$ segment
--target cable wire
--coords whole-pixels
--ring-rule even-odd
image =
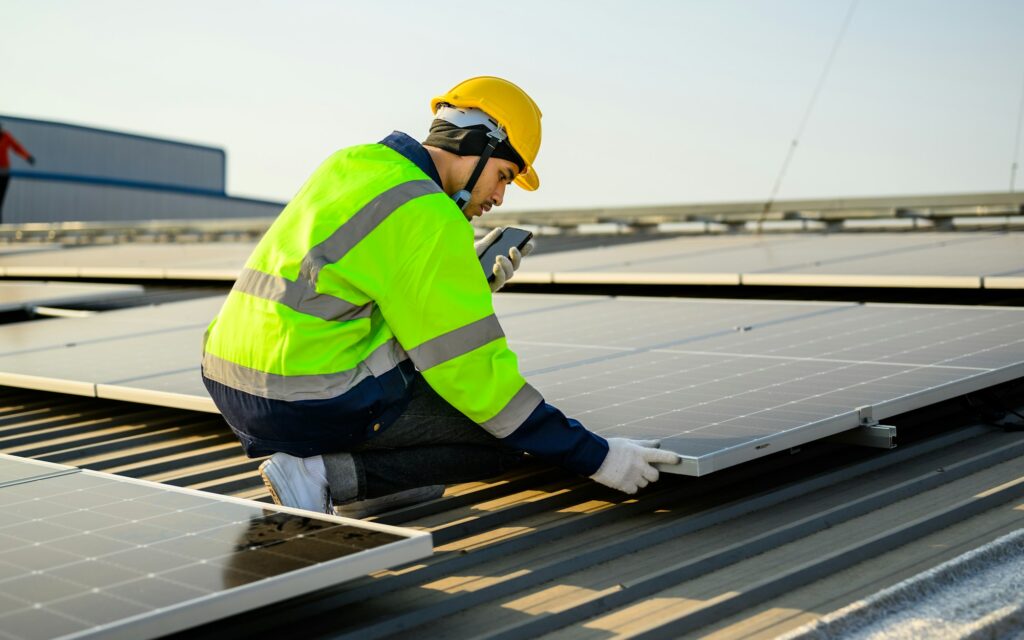
[[[761,231],[762,224],[767,214],[774,203],[784,177],[805,128],[809,120],[819,95],[823,87],[843,39],[860,0],[851,0],[845,17],[818,79],[806,108],[788,148],[784,159],[777,175],[768,199],[765,203],[758,222],[757,233]]]

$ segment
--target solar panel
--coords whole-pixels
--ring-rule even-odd
[[[665,439],[665,447],[684,455],[684,463],[667,471],[700,475],[859,426],[865,418],[880,419],[1024,375],[1024,310],[1017,308],[673,299],[660,298],[499,294],[494,300],[504,329],[528,379],[554,404],[602,435]],[[208,319],[217,311],[219,298],[106,314],[135,333],[121,336],[97,324],[77,325],[96,318],[60,320],[68,347],[42,335],[25,341],[39,347],[0,356],[0,383],[37,388],[63,386],[90,395],[162,405],[215,411],[198,373],[198,347]],[[0,326],[0,344],[7,344],[8,333],[19,329]]]
[[[5,515],[0,525],[0,635],[9,639],[112,637],[150,638],[163,635],[431,555],[431,535],[417,531],[284,508],[88,471],[77,472],[0,487],[0,507]]]
[[[739,235],[716,237],[678,237],[646,242],[641,245],[623,245],[593,248],[533,256],[523,263],[523,271],[611,273],[665,272],[688,273],[738,273],[740,265],[748,265],[755,259],[766,264],[791,264],[791,254],[799,247],[815,248],[824,236],[811,235],[773,236]]]
[[[874,274],[894,273],[912,275],[971,276],[1001,273],[1008,270],[1024,268],[1024,234],[973,234],[969,233],[951,234],[938,233],[925,235],[918,242],[895,249],[874,246],[875,236],[861,242],[861,254],[832,256],[815,262],[775,271],[785,271],[795,273]],[[849,240],[856,241],[856,235]]]
[[[751,285],[830,286],[887,286],[953,288],[971,288],[988,287],[989,276],[995,276],[1014,269],[1024,268],[1024,234],[1003,234],[976,236],[969,234],[959,234],[950,239],[944,234],[929,234],[933,240],[880,255],[869,250],[862,256],[837,257],[818,263],[800,265],[765,273],[744,273],[742,283]]]
[[[562,341],[534,340],[529,330],[518,332],[505,323],[513,348],[520,353],[529,379],[551,402],[604,436],[662,438],[664,447],[684,455],[684,464],[665,470],[700,475],[859,426],[867,415],[876,420],[1024,375],[1024,309],[921,307],[909,305],[821,305],[779,320],[746,320],[729,329],[666,340],[667,335],[645,317],[652,311],[638,305],[633,323],[613,323],[629,337],[611,342],[601,327],[589,328],[582,318],[565,313],[545,318],[545,336],[563,335]],[[694,303],[663,301],[663,318],[684,322],[694,314],[709,322],[714,316],[687,307]],[[535,351],[557,350],[557,362],[552,357],[533,368]],[[592,306],[590,312],[604,317],[603,309]]]
[[[21,310],[36,306],[72,305],[101,300],[108,300],[138,294],[143,291],[142,287],[131,285],[102,285],[78,283],[64,283],[7,281],[9,282],[0,282],[0,313]]]

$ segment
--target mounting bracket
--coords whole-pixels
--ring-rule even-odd
[[[872,405],[857,408],[860,423],[858,427],[832,436],[829,440],[831,441],[883,449],[894,449],[897,445],[897,430],[895,426],[879,424],[872,414]]]

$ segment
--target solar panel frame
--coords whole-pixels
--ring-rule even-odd
[[[983,278],[983,286],[987,289],[1024,289],[1024,276],[987,276]]]
[[[692,272],[636,272],[631,271],[622,273],[606,272],[553,272],[544,276],[552,284],[592,284],[613,285],[617,284],[640,285],[698,285],[721,286],[739,286],[743,281],[740,273]],[[515,280],[520,281],[518,273]],[[537,275],[531,273],[526,275]]]
[[[747,286],[774,286],[900,288],[961,289],[982,289],[983,276],[950,276],[859,274],[811,273],[788,273],[746,273],[739,276],[740,283]]]
[[[0,371],[0,385],[12,387],[59,393],[78,396],[95,397],[95,384],[87,381],[70,380],[46,376],[39,376],[21,373],[15,373]]]
[[[77,472],[79,470],[74,467],[38,460],[27,459],[3,453],[0,453],[0,488],[44,478],[53,477]]]
[[[218,409],[203,387],[198,369],[188,370],[152,376],[144,380],[134,381],[134,386],[126,383],[116,385],[100,383],[95,385],[95,396],[99,398],[177,408],[208,413],[219,413]],[[182,392],[194,388],[192,393]]]

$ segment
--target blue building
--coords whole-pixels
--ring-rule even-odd
[[[10,174],[11,180],[3,210],[3,223],[177,220],[272,217],[279,213],[285,203],[230,196],[226,194],[226,156],[223,149],[58,122],[0,115],[0,121],[37,159],[33,167],[13,158]]]

